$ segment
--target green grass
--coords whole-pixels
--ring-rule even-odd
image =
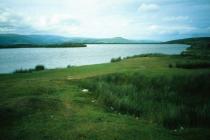
[[[194,61],[189,61],[177,62],[176,65],[177,68],[194,69],[207,68],[210,68],[210,61],[198,60],[197,61],[193,60]]]
[[[67,139],[96,139],[125,140],[129,139],[158,140],[186,140],[208,139],[210,134],[209,123],[209,85],[209,69],[187,69],[169,68],[168,64],[180,61],[186,61],[191,58],[184,58],[180,56],[149,56],[145,57],[139,57],[123,60],[119,62],[113,63],[68,68],[64,69],[45,70],[31,73],[5,74],[0,74],[0,139],[20,139],[25,140],[50,139]],[[204,113],[199,117],[207,117],[207,122],[200,122],[205,119],[196,118],[198,124],[191,124],[177,112],[183,108],[184,107],[183,111],[190,110],[195,111],[192,113]],[[189,113],[184,112],[183,116],[190,117],[194,122],[194,114],[192,119]],[[175,121],[175,125],[170,124],[173,120],[180,119],[185,121],[183,122]],[[82,92],[83,88],[87,88],[91,91],[87,93]],[[164,123],[169,124],[174,127],[169,127]],[[184,130],[179,128],[183,126]]]
[[[210,73],[205,73],[194,75],[195,74],[185,75],[180,74],[170,75],[157,75],[147,76],[137,72],[129,73],[113,74],[105,76],[99,77],[89,80],[81,84],[86,88],[91,90],[94,94],[99,102],[100,102],[106,106],[108,110],[115,110],[118,112],[125,114],[129,114],[134,116],[143,118],[146,120],[157,123],[171,129],[176,129],[182,127],[206,127],[210,126],[210,116],[209,112],[210,104],[210,94],[209,96],[210,86],[209,88],[210,83],[208,79],[210,78]]]

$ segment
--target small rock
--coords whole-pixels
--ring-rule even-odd
[[[101,119],[99,116],[98,121],[102,121],[102,117]]]
[[[172,131],[177,132],[177,130],[175,129]]]
[[[96,101],[94,100],[90,101],[93,103]]]
[[[182,126],[181,125],[180,130],[184,130],[184,127]]]
[[[86,93],[90,91],[88,89],[84,89],[83,88],[82,92]]]
[[[72,80],[74,78],[72,76],[68,76],[67,79],[68,80]]]
[[[136,120],[139,120],[139,117],[136,117]]]
[[[113,110],[115,109],[111,106],[110,109]]]

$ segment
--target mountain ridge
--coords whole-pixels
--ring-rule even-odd
[[[0,34],[0,45],[6,45],[25,44],[35,44],[39,45],[48,44],[58,44],[67,42],[74,43],[93,44],[126,44],[151,43],[160,43],[160,41],[146,40],[132,40],[121,37],[105,38],[94,38],[76,37],[68,37],[53,35],[29,35],[11,34]]]

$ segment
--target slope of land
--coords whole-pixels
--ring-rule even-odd
[[[33,44],[37,45],[48,44],[53,44],[67,42],[69,39],[65,37],[49,35],[27,35],[11,34],[0,34],[0,45],[6,45],[23,44]]]
[[[71,41],[77,43],[93,44],[138,44],[153,43],[160,43],[159,41],[147,40],[130,40],[125,38],[119,37],[115,37],[113,38],[72,38]]]
[[[135,140],[141,139],[146,140],[207,140],[210,136],[210,93],[209,95],[210,87],[210,65],[206,65],[210,61],[209,57],[201,58],[194,53],[191,55],[178,55],[174,56],[160,55],[143,55],[137,56],[113,63],[77,67],[73,67],[62,69],[47,70],[29,73],[4,74],[0,74],[0,139],[14,139],[31,140],[44,139],[55,140],[59,139],[66,140],[72,139],[79,140],[77,139],[124,140],[130,139]]]
[[[22,74],[8,74],[0,76],[1,97],[0,102],[0,139],[62,139],[120,139],[124,140],[131,139],[158,140],[203,139],[209,138],[210,131],[209,126],[209,87],[210,69],[187,69],[171,68],[167,65],[186,60],[178,56],[164,56],[162,57],[141,57],[128,59],[121,62],[88,66],[76,67],[66,69],[44,70],[46,71]],[[83,92],[82,89],[88,89],[90,92]]]
[[[164,42],[166,43],[181,44],[186,44],[190,45],[197,44],[203,45],[204,44],[209,44],[210,42],[210,37],[200,37],[196,38],[190,38],[175,40]]]
[[[146,40],[131,40],[120,37],[108,38],[91,38],[73,37],[67,37],[48,35],[27,35],[9,34],[0,34],[0,45],[8,45],[23,44],[42,45],[56,44],[67,43],[92,44],[123,44],[142,43],[159,43],[158,41]]]
[[[190,38],[178,40],[175,40],[166,42],[164,43],[180,44],[187,44],[192,46],[187,49],[187,50],[182,53],[182,56],[192,57],[201,58],[205,59],[210,58],[210,37],[202,37],[198,38]]]

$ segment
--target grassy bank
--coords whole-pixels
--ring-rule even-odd
[[[191,38],[187,39],[175,40],[166,42],[164,43],[179,44],[187,44],[192,46],[190,47],[185,51],[183,51],[181,55],[187,57],[189,57],[201,59],[210,59],[210,37],[202,37],[200,38]]]
[[[135,72],[131,73],[127,73],[113,74],[99,77],[88,80],[82,84],[85,88],[90,89],[95,95],[97,100],[101,103],[109,110],[114,110],[117,112],[124,114],[129,114],[138,118],[142,118],[151,122],[157,123],[167,128],[171,129],[175,129],[193,127],[206,127],[210,126],[210,114],[209,110],[210,106],[210,95],[209,93],[210,89],[209,85],[210,73],[194,74],[172,74],[164,75],[166,74],[145,75],[139,72]]]
[[[179,56],[157,55],[153,54],[151,55],[137,56],[112,63],[50,70],[34,71],[30,73],[0,74],[0,139],[12,139],[31,140],[44,139],[55,140],[60,139],[64,140],[75,139],[87,139],[91,140],[95,139],[106,140],[126,140],[128,139],[137,140],[141,139],[146,140],[206,140],[210,137],[210,93],[210,84],[209,80],[210,76],[210,72],[208,67],[198,67],[189,69],[173,66],[169,68],[169,64],[186,64],[186,62],[196,62],[196,65],[208,60],[203,58],[183,56]]]

